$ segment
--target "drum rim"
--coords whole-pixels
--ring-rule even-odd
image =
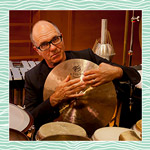
[[[56,134],[56,135],[51,135],[51,136],[48,136],[41,139],[40,139],[40,141],[44,141],[44,139],[48,138],[48,137],[56,137],[56,136],[73,136],[73,137],[80,137],[88,140],[68,140],[68,141],[91,141],[91,139],[89,137],[85,137],[85,136],[73,135],[71,134],[69,135],[69,134],[67,134],[65,135],[65,134]],[[57,140],[50,140],[50,141],[57,141]],[[66,140],[60,140],[60,141],[66,141]],[[45,140],[45,141],[47,141]],[[59,141],[59,140],[58,141]]]
[[[29,120],[30,120],[26,128],[21,131],[23,132],[27,132],[31,126],[32,126],[34,121],[33,117],[30,113],[25,110],[24,110],[28,115],[29,116]]]
[[[32,115],[28,112],[26,110],[22,109],[15,104],[11,103],[8,104],[11,105],[12,105],[23,111],[28,115],[29,119],[28,125],[22,130],[18,132],[27,132],[29,128],[33,125],[34,120]],[[19,130],[15,129],[13,130],[17,130],[17,131]],[[9,128],[12,129],[14,128]],[[10,113],[10,112],[9,111],[9,113]]]

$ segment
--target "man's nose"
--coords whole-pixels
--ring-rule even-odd
[[[57,47],[51,43],[50,47],[50,51],[53,51],[57,49]]]

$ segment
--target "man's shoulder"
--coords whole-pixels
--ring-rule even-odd
[[[93,51],[89,48],[90,49],[86,49],[77,51],[67,51],[65,52],[67,56],[68,59],[78,58],[89,59],[87,60],[91,59],[91,56],[93,56]]]
[[[26,72],[26,75],[39,74],[42,66],[43,65],[43,61],[40,62],[40,63],[35,66],[31,69]]]
[[[82,53],[88,53],[92,51],[89,47],[88,49],[86,49],[75,51],[66,51],[66,53],[81,54]]]

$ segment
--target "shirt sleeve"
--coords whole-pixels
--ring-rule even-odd
[[[43,101],[42,95],[41,92],[43,91],[39,91],[33,86],[29,75],[26,72],[25,77],[25,110],[29,112],[33,116],[34,120],[34,124],[36,128],[38,128],[43,124],[52,121],[59,116],[59,108],[57,107],[52,107],[50,103],[49,98],[47,100]]]
[[[92,50],[90,48],[89,50],[91,55],[94,55],[95,63],[99,65],[99,64],[103,62],[114,66],[120,67],[123,71],[123,75],[121,79],[118,80],[123,81],[127,81],[128,83],[128,80],[131,84],[135,85],[139,83],[141,79],[141,77],[137,70],[131,67],[128,67],[113,63],[109,61],[108,60],[98,56],[99,55],[94,54]]]

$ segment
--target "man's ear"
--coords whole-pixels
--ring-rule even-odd
[[[41,55],[40,51],[35,47],[37,46],[33,46],[33,49],[40,55]]]

